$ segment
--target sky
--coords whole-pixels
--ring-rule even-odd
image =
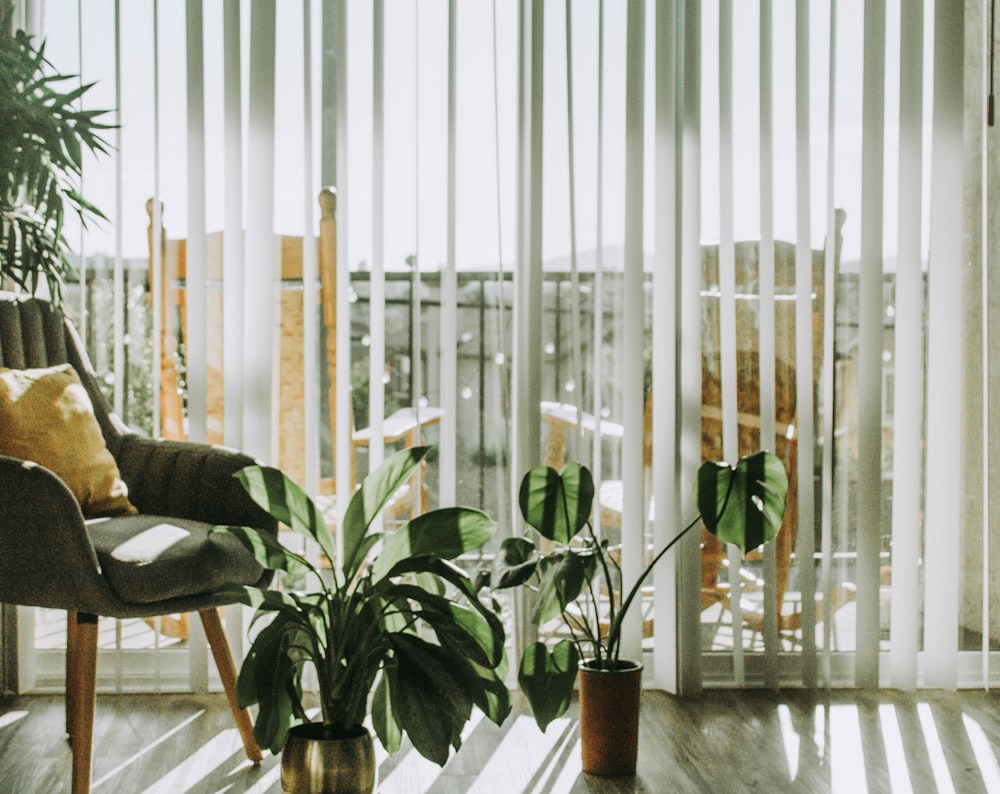
[[[418,252],[421,269],[438,269],[447,259],[447,1],[386,1],[383,160],[375,159],[371,4],[349,5],[347,174],[341,180],[339,210],[352,266],[370,266],[381,250],[385,269],[403,269],[407,257]],[[603,245],[614,250],[624,243],[624,76],[626,47],[623,2],[605,2],[603,116],[598,114],[598,2],[577,0],[573,4],[573,198],[571,204],[564,2],[546,4],[543,230],[543,259],[565,259],[570,249],[571,205],[575,208],[576,248],[581,252],[595,249],[600,214]],[[120,132],[115,135],[121,170],[121,194],[116,191],[116,162],[110,158],[87,168],[84,194],[104,210],[116,223],[92,229],[82,244],[86,251],[114,255],[118,229],[125,257],[147,256],[145,200],[157,192],[165,202],[164,222],[171,237],[185,234],[188,191],[184,27],[185,4],[160,2],[155,38],[151,0],[121,2]],[[517,3],[471,0],[458,4],[456,256],[460,268],[510,267],[514,253],[517,140]],[[854,259],[859,249],[861,134],[861,0],[838,3],[834,159],[829,161],[829,4],[810,3],[813,32],[809,57],[810,128],[809,185],[812,246],[822,245],[829,197],[848,212],[843,258]],[[281,0],[276,31],[275,228],[278,233],[302,234],[307,219],[316,226],[320,129],[314,124],[311,186],[304,174],[303,4]],[[753,239],[760,235],[760,192],[758,54],[759,21],[756,3],[734,3],[732,173],[734,239]],[[59,68],[97,83],[87,96],[89,107],[115,107],[114,1],[88,0],[79,36],[77,0],[46,0],[44,20],[49,56]],[[794,17],[792,0],[775,0],[774,168],[776,237],[794,240],[799,170],[796,161]],[[727,194],[720,165],[718,3],[705,2],[702,24],[702,239],[717,240],[722,232],[720,195]],[[222,2],[204,3],[207,229],[221,228],[223,217]],[[653,183],[655,152],[652,14],[647,28],[646,249],[651,252],[656,221]],[[898,79],[889,77],[886,96],[885,229],[894,229]],[[317,63],[320,5],[313,0],[308,42]],[[891,76],[900,58],[889,35],[884,55]],[[319,120],[319,67],[312,76],[312,115]],[[898,0],[889,4],[887,26],[898,25]],[[885,257],[894,256],[895,242],[887,233]],[[248,6],[244,3],[243,36],[248,39]],[[251,56],[244,54],[244,96]],[[158,62],[158,105],[152,88]],[[603,152],[603,172],[597,174],[598,153]],[[380,211],[375,185],[383,185]]]

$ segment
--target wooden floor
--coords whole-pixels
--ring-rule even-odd
[[[865,792],[1000,792],[1000,694],[981,692],[924,692],[913,695],[899,693],[712,691],[697,699],[680,699],[655,691],[644,692],[638,775],[631,779],[597,779],[581,774],[575,711],[552,725],[544,735],[519,708],[500,729],[484,720],[470,727],[463,748],[442,770],[405,749],[391,758],[380,757],[378,791],[405,794],[475,792],[498,794],[526,792]],[[280,792],[277,758],[269,757],[256,769],[245,761],[222,695],[102,696],[98,700],[95,734],[94,791],[106,794],[170,793],[235,794]],[[64,734],[63,699],[49,696],[28,696],[0,702],[0,793],[27,794],[67,791],[71,752]]]

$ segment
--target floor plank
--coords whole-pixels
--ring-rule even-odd
[[[379,754],[379,791],[384,794],[551,793],[632,794],[636,792],[862,792],[915,791],[1000,792],[1000,694],[977,691],[916,693],[835,691],[829,693],[714,690],[698,698],[677,698],[656,690],[644,692],[638,774],[633,778],[594,778],[581,773],[575,708],[541,734],[516,697],[516,710],[501,728],[481,718],[469,727],[461,750],[442,770],[406,748],[389,758]],[[94,791],[104,794],[189,793],[268,794],[280,792],[278,759],[268,756],[258,768],[247,763],[223,695],[99,695],[95,727]],[[63,699],[51,696],[27,696],[0,701],[0,793],[33,794],[69,791],[70,749],[64,733]]]

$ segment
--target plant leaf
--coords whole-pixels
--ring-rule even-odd
[[[346,511],[341,529],[344,537],[344,572],[347,579],[351,580],[364,559],[358,552],[373,520],[406,481],[414,469],[428,452],[429,446],[404,448],[390,456],[375,470],[366,477],[359,488],[353,495]]]
[[[566,607],[579,597],[588,581],[592,578],[594,569],[594,555],[581,553],[574,550],[567,549],[562,552],[544,558],[538,596],[534,609],[534,618],[537,622],[542,623],[561,616]]]
[[[519,497],[519,504],[524,519],[544,537],[557,543],[565,544],[587,525],[590,518],[594,492],[592,476],[588,469],[575,462],[566,463],[560,473],[549,467],[541,466],[531,469],[522,479]]]
[[[402,633],[392,635],[391,642],[397,661],[392,688],[396,705],[395,713],[417,752],[442,767],[447,762],[451,746],[455,743],[456,732],[470,717],[473,703],[460,680],[462,666],[469,667],[468,662],[458,657],[449,657],[442,649],[411,634]]]
[[[706,528],[724,542],[737,546],[743,554],[774,538],[778,531],[783,517],[788,486],[787,475],[783,464],[773,453],[761,451],[752,455],[741,458],[734,468],[725,463],[707,462],[700,467],[695,484],[695,500]]]
[[[300,486],[277,468],[254,465],[239,470],[235,475],[253,501],[271,516],[297,533],[318,543],[323,553],[332,561],[336,560],[336,552],[332,536],[323,514]]]
[[[372,724],[376,734],[385,750],[391,755],[397,751],[401,745],[402,739],[402,731],[397,721],[393,710],[393,706],[390,676],[383,674],[380,679],[373,695],[371,707]]]
[[[298,622],[280,614],[257,635],[243,664],[237,682],[237,699],[242,709],[259,702],[259,716],[254,728],[254,736],[260,745],[269,749],[274,753],[280,752],[288,729],[294,724],[303,721],[305,713],[301,701],[301,664],[306,658],[306,652],[301,643],[308,640],[307,634]]]
[[[488,624],[492,635],[490,646],[483,645],[490,657],[490,664],[496,666],[502,657],[505,634],[503,624],[495,612],[481,602],[477,596],[474,585],[465,571],[450,562],[431,557],[420,557],[403,561],[389,572],[389,576],[412,572],[432,574],[453,586]],[[410,586],[402,584],[393,584],[383,589],[385,598],[400,594],[424,604],[429,603],[438,605],[443,608],[444,604],[449,603],[460,609],[464,607],[453,598],[445,599],[429,591],[417,592]]]
[[[311,571],[312,567],[302,557],[283,546],[273,533],[246,527],[232,527],[217,526],[211,531],[231,535],[240,541],[243,546],[249,550],[259,564],[266,568],[274,570],[283,570],[293,574],[299,574]]]
[[[443,559],[449,560],[482,547],[493,535],[497,526],[496,522],[484,512],[468,508],[450,507],[435,510],[418,516],[388,535],[381,551],[373,564],[372,578],[377,581],[399,562],[410,557],[431,555]]]
[[[579,656],[575,646],[569,639],[562,639],[550,651],[544,643],[537,642],[526,648],[521,660],[518,677],[520,685],[531,705],[539,728],[544,731],[553,720],[564,714],[570,703],[578,670]]]
[[[536,555],[536,545],[528,539],[519,537],[509,537],[502,542],[500,552],[496,558],[494,579],[496,580],[495,589],[503,589],[523,584],[528,581],[535,572],[538,566],[539,559]]]

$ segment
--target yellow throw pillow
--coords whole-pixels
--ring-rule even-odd
[[[137,512],[128,500],[128,491],[113,457],[107,448],[88,395],[71,364],[64,364],[48,368],[17,370],[0,367],[0,454],[36,462],[52,471],[61,478],[75,495],[85,516],[103,516]]]

